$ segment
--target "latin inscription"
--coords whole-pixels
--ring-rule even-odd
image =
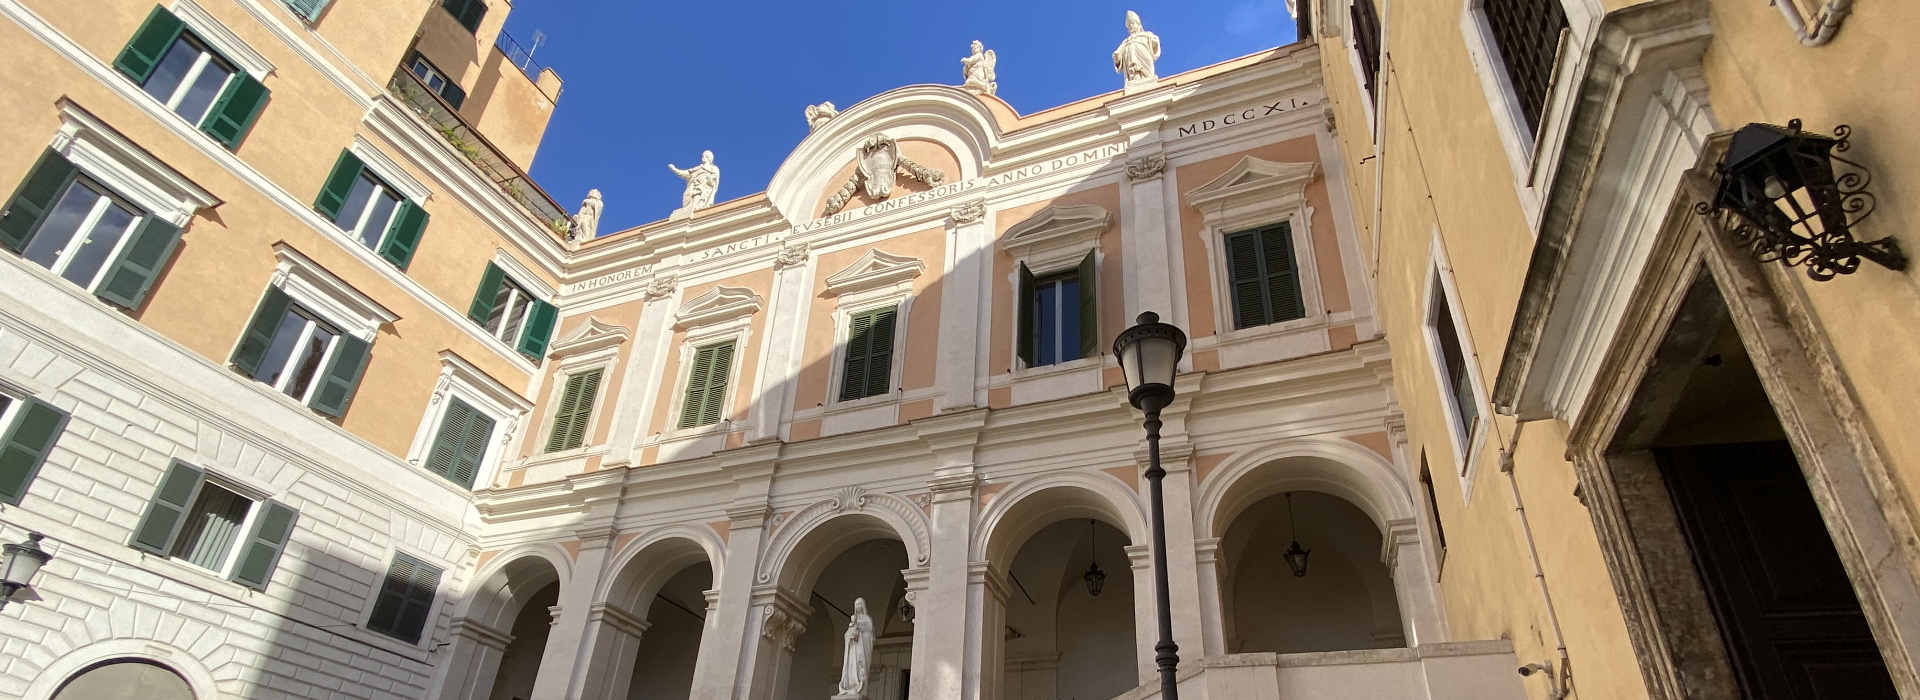
[[[1216,129],[1235,125],[1294,110],[1305,105],[1295,99],[1290,98],[1226,113],[1216,117],[1193,122],[1177,128],[1176,139],[1208,132]]]

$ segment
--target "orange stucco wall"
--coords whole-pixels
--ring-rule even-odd
[[[1125,224],[1118,183],[1066,194],[1054,199],[995,211],[995,238],[997,242],[1011,228],[1050,206],[1096,205],[1106,209],[1111,217],[1108,228],[1098,237],[1099,261],[1098,315],[1100,347],[1104,353],[1118,333],[1128,326],[1123,302],[1125,265],[1121,231]],[[1014,367],[1014,335],[1017,315],[1014,308],[1016,301],[1015,258],[996,247],[992,252],[992,316],[988,372],[992,375],[1009,373]]]
[[[857,262],[870,248],[892,255],[920,258],[926,269],[913,283],[907,323],[905,353],[899,353],[903,363],[901,389],[917,389],[933,386],[937,356],[940,304],[940,270],[944,269],[945,229],[940,227],[885,239],[868,246],[860,246],[819,255],[801,359],[802,365],[796,384],[794,410],[805,410],[827,405],[833,396],[830,388],[834,350],[841,340],[832,320],[838,299],[827,291],[825,280]]]

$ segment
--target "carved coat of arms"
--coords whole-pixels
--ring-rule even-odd
[[[942,184],[947,176],[942,171],[920,165],[900,155],[898,146],[894,139],[884,134],[876,134],[863,142],[857,150],[858,166],[855,173],[835,195],[829,199],[824,214],[831,215],[840,212],[857,192],[864,188],[866,195],[877,200],[889,198],[900,174],[934,187]]]

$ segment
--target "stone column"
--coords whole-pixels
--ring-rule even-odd
[[[978,410],[930,417],[913,424],[937,460],[933,478],[929,480],[930,561],[925,570],[925,590],[917,594],[911,696],[917,700],[957,700],[968,696],[969,679],[978,677],[966,669],[968,652],[966,636],[951,633],[969,628],[968,578],[975,519],[977,475],[973,461],[979,433],[984,427],[987,411]]]
[[[1122,230],[1123,248],[1127,263],[1127,279],[1126,318],[1131,319],[1139,312],[1149,310],[1160,313],[1171,322],[1186,325],[1184,309],[1177,308],[1174,288],[1176,257],[1168,231],[1168,206],[1163,175],[1167,162],[1156,139],[1132,145],[1126,165],[1126,173],[1129,183],[1125,190],[1128,204]]]
[[[1124,549],[1130,561],[1134,588],[1135,619],[1137,684],[1154,683],[1158,676],[1154,647],[1158,641],[1157,618],[1157,606],[1154,589],[1155,585],[1150,544],[1127,545]]]
[[[763,504],[731,508],[727,514],[731,519],[725,559],[715,591],[708,591],[709,609],[703,629],[690,695],[693,700],[729,700],[745,697],[746,688],[741,678],[742,670],[748,668],[750,650],[749,635],[756,634],[751,614],[756,562],[766,534],[765,525],[771,511]]]
[[[965,687],[964,700],[998,700],[1004,697],[1004,645],[1006,633],[1005,606],[1010,592],[1006,582],[1006,574],[983,560],[968,563],[966,596],[969,608],[962,668],[972,685]]]
[[[962,410],[982,405],[975,395],[981,366],[986,357],[986,340],[989,336],[990,312],[987,304],[992,251],[989,219],[983,198],[956,205],[950,212],[946,270],[941,282],[942,290],[939,352],[935,383],[943,393],[937,404],[937,411]]]
[[[808,298],[813,285],[813,268],[808,263],[811,257],[806,243],[790,243],[781,249],[776,262],[776,276],[770,296],[763,349],[755,376],[758,382],[754,403],[749,413],[752,424],[746,439],[751,442],[762,442],[778,438],[782,420],[791,413],[793,401],[793,385],[797,377],[800,346],[809,310]]]
[[[452,621],[449,631],[450,644],[436,668],[430,696],[446,700],[488,700],[506,646],[514,639],[508,633],[463,617]]]
[[[787,691],[794,648],[812,611],[812,606],[799,596],[777,584],[765,584],[755,587],[752,597],[752,638],[749,643],[752,656],[742,661],[751,669],[744,697],[754,700],[785,700],[788,696]]]
[[[574,559],[573,575],[560,590],[558,604],[554,607],[554,623],[545,647],[532,695],[532,700],[575,700],[579,698],[589,659],[597,626],[591,624],[591,614],[608,559],[616,532],[609,527],[580,532],[579,552]]]
[[[637,660],[637,651],[643,635],[650,623],[621,608],[604,602],[593,604],[589,611],[589,630],[593,640],[591,656],[582,680],[580,697],[586,700],[626,700]]]
[[[631,463],[633,450],[645,436],[641,432],[643,426],[650,424],[649,415],[666,346],[670,342],[674,293],[678,284],[674,275],[655,276],[647,288],[644,307],[633,333],[626,361],[628,368],[613,402],[612,425],[608,445],[609,453],[604,464],[611,466]],[[531,435],[538,431],[527,431]]]
[[[1217,656],[1227,653],[1225,641],[1232,623],[1226,619],[1225,607],[1222,603],[1222,589],[1220,584],[1224,570],[1218,559],[1220,543],[1220,538],[1207,538],[1196,541],[1194,547],[1203,639],[1200,653],[1205,656]]]
[[[1408,647],[1448,640],[1438,592],[1428,560],[1428,549],[1420,536],[1420,529],[1413,518],[1390,520],[1383,544],[1382,560],[1390,570],[1401,615],[1403,630]]]

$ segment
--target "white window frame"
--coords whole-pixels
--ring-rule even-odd
[[[832,325],[835,341],[830,368],[829,394],[828,409],[851,409],[899,401],[906,348],[907,322],[912,304],[912,281],[908,280],[898,285],[840,296],[832,313]],[[859,314],[886,308],[896,308],[892,351],[889,359],[889,388],[887,392],[850,400],[839,400],[845,381],[845,370],[852,319]]]
[[[4,400],[6,404],[0,407],[0,432],[10,428],[22,405],[26,403],[27,394],[14,392],[8,384],[0,383],[0,400]]]
[[[1473,69],[1478,77],[1513,174],[1516,191],[1531,229],[1537,231],[1543,212],[1546,186],[1564,145],[1565,134],[1572,111],[1572,92],[1599,19],[1605,13],[1591,0],[1551,0],[1560,3],[1568,22],[1568,38],[1559,53],[1539,125],[1528,125],[1484,12],[1484,0],[1467,0],[1463,4],[1460,27]]]
[[[346,329],[323,318],[317,318],[320,313],[304,306],[296,300],[293,308],[289,308],[288,312],[307,317],[300,331],[300,337],[289,354],[286,366],[281,368],[281,378],[268,386],[278,393],[304,404],[312,399],[313,393],[324,379],[338,345],[340,337],[347,334]],[[318,363],[319,368],[297,397],[289,393],[289,386],[295,373],[290,371],[295,363],[311,348],[313,330],[320,322],[339,328],[341,332],[328,341]],[[298,311],[307,312],[302,315]]]
[[[752,315],[745,315],[736,318],[688,330],[680,345],[674,383],[668,410],[666,430],[658,438],[664,440],[679,439],[733,430],[733,423],[730,418],[744,368],[744,363],[752,321]],[[694,360],[699,349],[724,343],[732,341],[735,347],[728,370],[728,389],[721,404],[720,419],[713,424],[680,428],[680,416],[684,406]]]
[[[109,206],[118,204],[135,212],[135,216],[125,228],[99,268],[87,282],[75,284],[90,293],[94,293],[124,249],[149,214],[138,206],[82,172],[80,177],[69,183],[55,199],[56,205],[76,185],[87,189],[100,196],[56,255],[53,265],[44,269],[63,279],[74,258],[75,243],[90,236]],[[34,237],[46,234],[43,220]]]
[[[401,317],[352,287],[285,242],[278,242],[272,245],[277,262],[270,285],[281,289],[298,304],[349,334],[370,343],[374,342],[380,328],[398,321]]]
[[[1319,277],[1310,221],[1316,209],[1308,204],[1305,191],[1318,175],[1317,163],[1281,163],[1244,156],[1240,162],[1212,181],[1185,193],[1183,199],[1203,215],[1202,242],[1208,258],[1216,335],[1213,342],[1220,344],[1325,325],[1327,317]],[[1232,283],[1225,247],[1225,236],[1284,222],[1289,224],[1304,314],[1301,318],[1239,329],[1234,327]],[[1240,184],[1230,184],[1249,173],[1263,174],[1267,177]]]
[[[407,70],[419,79],[421,83],[431,91],[440,94],[442,88],[437,88],[431,84],[431,80],[436,78],[441,81],[442,87],[453,82],[450,78],[422,55],[416,52],[412,55],[413,61],[407,66]],[[414,69],[418,67],[423,67],[430,76],[422,76]]]
[[[457,398],[494,421],[494,429],[471,488],[476,491],[486,489],[496,480],[518,428],[532,409],[533,403],[450,350],[441,350],[440,355],[440,374],[407,454],[408,463],[422,468],[436,440],[450,402],[448,397]],[[437,474],[428,473],[429,478],[458,487]]]
[[[492,262],[504,272],[506,281],[513,284],[523,292],[526,300],[537,300],[553,305],[556,293],[553,288],[540,280],[532,271],[503,249],[497,248]],[[486,328],[485,323],[481,324],[481,329],[491,337],[504,343],[518,354],[518,342],[525,332],[527,320],[523,317],[521,326],[512,338],[500,338],[498,332]]]
[[[145,211],[145,215],[161,219],[184,230],[199,210],[219,205],[221,200],[136,145],[72,102],[63,98],[58,105],[62,124],[51,141],[50,148],[74,164],[82,174]]]
[[[219,487],[251,502],[246,515],[237,526],[236,536],[223,557],[221,567],[217,569],[202,567],[172,553],[182,543],[178,540],[182,532],[176,532],[173,540],[168,543],[166,558],[194,570],[214,575],[224,580],[229,578],[240,554],[247,545],[246,540],[261,512],[261,505],[270,498],[264,492],[219,473],[203,468],[201,490],[183,512],[182,518],[190,517],[206,487],[210,485]]]
[[[1464,500],[1470,499],[1479,455],[1489,432],[1488,427],[1493,419],[1485,383],[1481,375],[1471,334],[1464,320],[1452,269],[1446,257],[1443,243],[1436,230],[1430,254],[1432,262],[1428,266],[1422,302],[1422,331],[1448,429],[1454,472],[1460,480]],[[1474,425],[1462,425],[1460,409],[1455,400],[1438,334],[1436,299],[1444,299],[1467,372],[1472,396],[1476,402]]]
[[[603,348],[562,358],[556,367],[548,396],[542,413],[543,425],[539,426],[532,460],[555,459],[606,451],[607,445],[593,443],[591,428],[600,418],[606,395],[611,389],[618,364],[618,344],[610,344]],[[589,408],[589,414],[592,418],[579,446],[552,452],[545,452],[545,446],[557,424],[558,412],[570,377],[597,369],[603,374]]]
[[[276,68],[265,56],[254,49],[217,19],[192,0],[174,0],[169,9],[200,40],[238,68],[258,80],[263,80]]]
[[[1065,371],[1098,365],[1102,362],[1101,354],[1045,365],[1027,366],[1018,354],[1019,325],[1025,322],[1025,310],[1019,307],[1019,266],[1023,264],[1036,279],[1074,270],[1090,251],[1095,254],[1096,279],[1092,281],[1098,296],[1098,270],[1104,263],[1105,255],[1099,245],[1100,238],[1111,226],[1111,215],[1105,208],[1093,205],[1049,206],[1007,229],[998,244],[1001,251],[1013,258],[1015,264],[1007,280],[1015,308],[1010,322],[1014,324],[1009,350],[1014,364],[1012,374],[1017,377]],[[1081,319],[1085,322],[1099,323],[1096,319]]]
[[[1382,95],[1374,94],[1383,90],[1385,83],[1383,77],[1387,70],[1387,50],[1383,40],[1381,47],[1381,76],[1375,76],[1375,93],[1369,93],[1366,87],[1367,78],[1364,64],[1361,59],[1356,33],[1351,26],[1351,7],[1356,2],[1372,0],[1335,0],[1341,11],[1338,15],[1341,29],[1335,35],[1340,36],[1345,55],[1356,79],[1355,91],[1365,99],[1360,100],[1374,141],[1379,141],[1377,110],[1376,103]],[[1380,15],[1381,39],[1385,39],[1387,18]]]
[[[371,245],[363,242],[362,236],[373,208],[374,200],[383,190],[395,194],[401,201],[409,201],[423,208],[432,191],[417,179],[408,174],[400,165],[360,134],[356,134],[349,151],[360,160],[365,169],[362,175],[370,175],[375,179],[376,187],[365,208],[360,212],[353,229],[341,229],[337,220],[328,219],[330,228],[348,238],[352,244],[377,252],[390,232],[393,218],[399,215],[401,208],[397,205],[381,228],[379,236]]]
[[[175,39],[175,44],[169,46],[163,56],[182,40],[188,40],[190,44],[200,44],[200,55],[189,68],[171,95],[164,99],[154,96],[166,109],[197,125],[204,122],[212,108],[218,101],[218,95],[223,94],[236,75],[245,70],[235,63],[234,70],[220,85],[215,91],[215,100],[209,102],[204,112],[190,117],[178,112],[180,103],[202,76],[209,65],[217,58],[228,64],[233,63],[218,55],[219,52],[195,34],[190,37],[183,34]],[[143,92],[146,86],[142,84]]]

